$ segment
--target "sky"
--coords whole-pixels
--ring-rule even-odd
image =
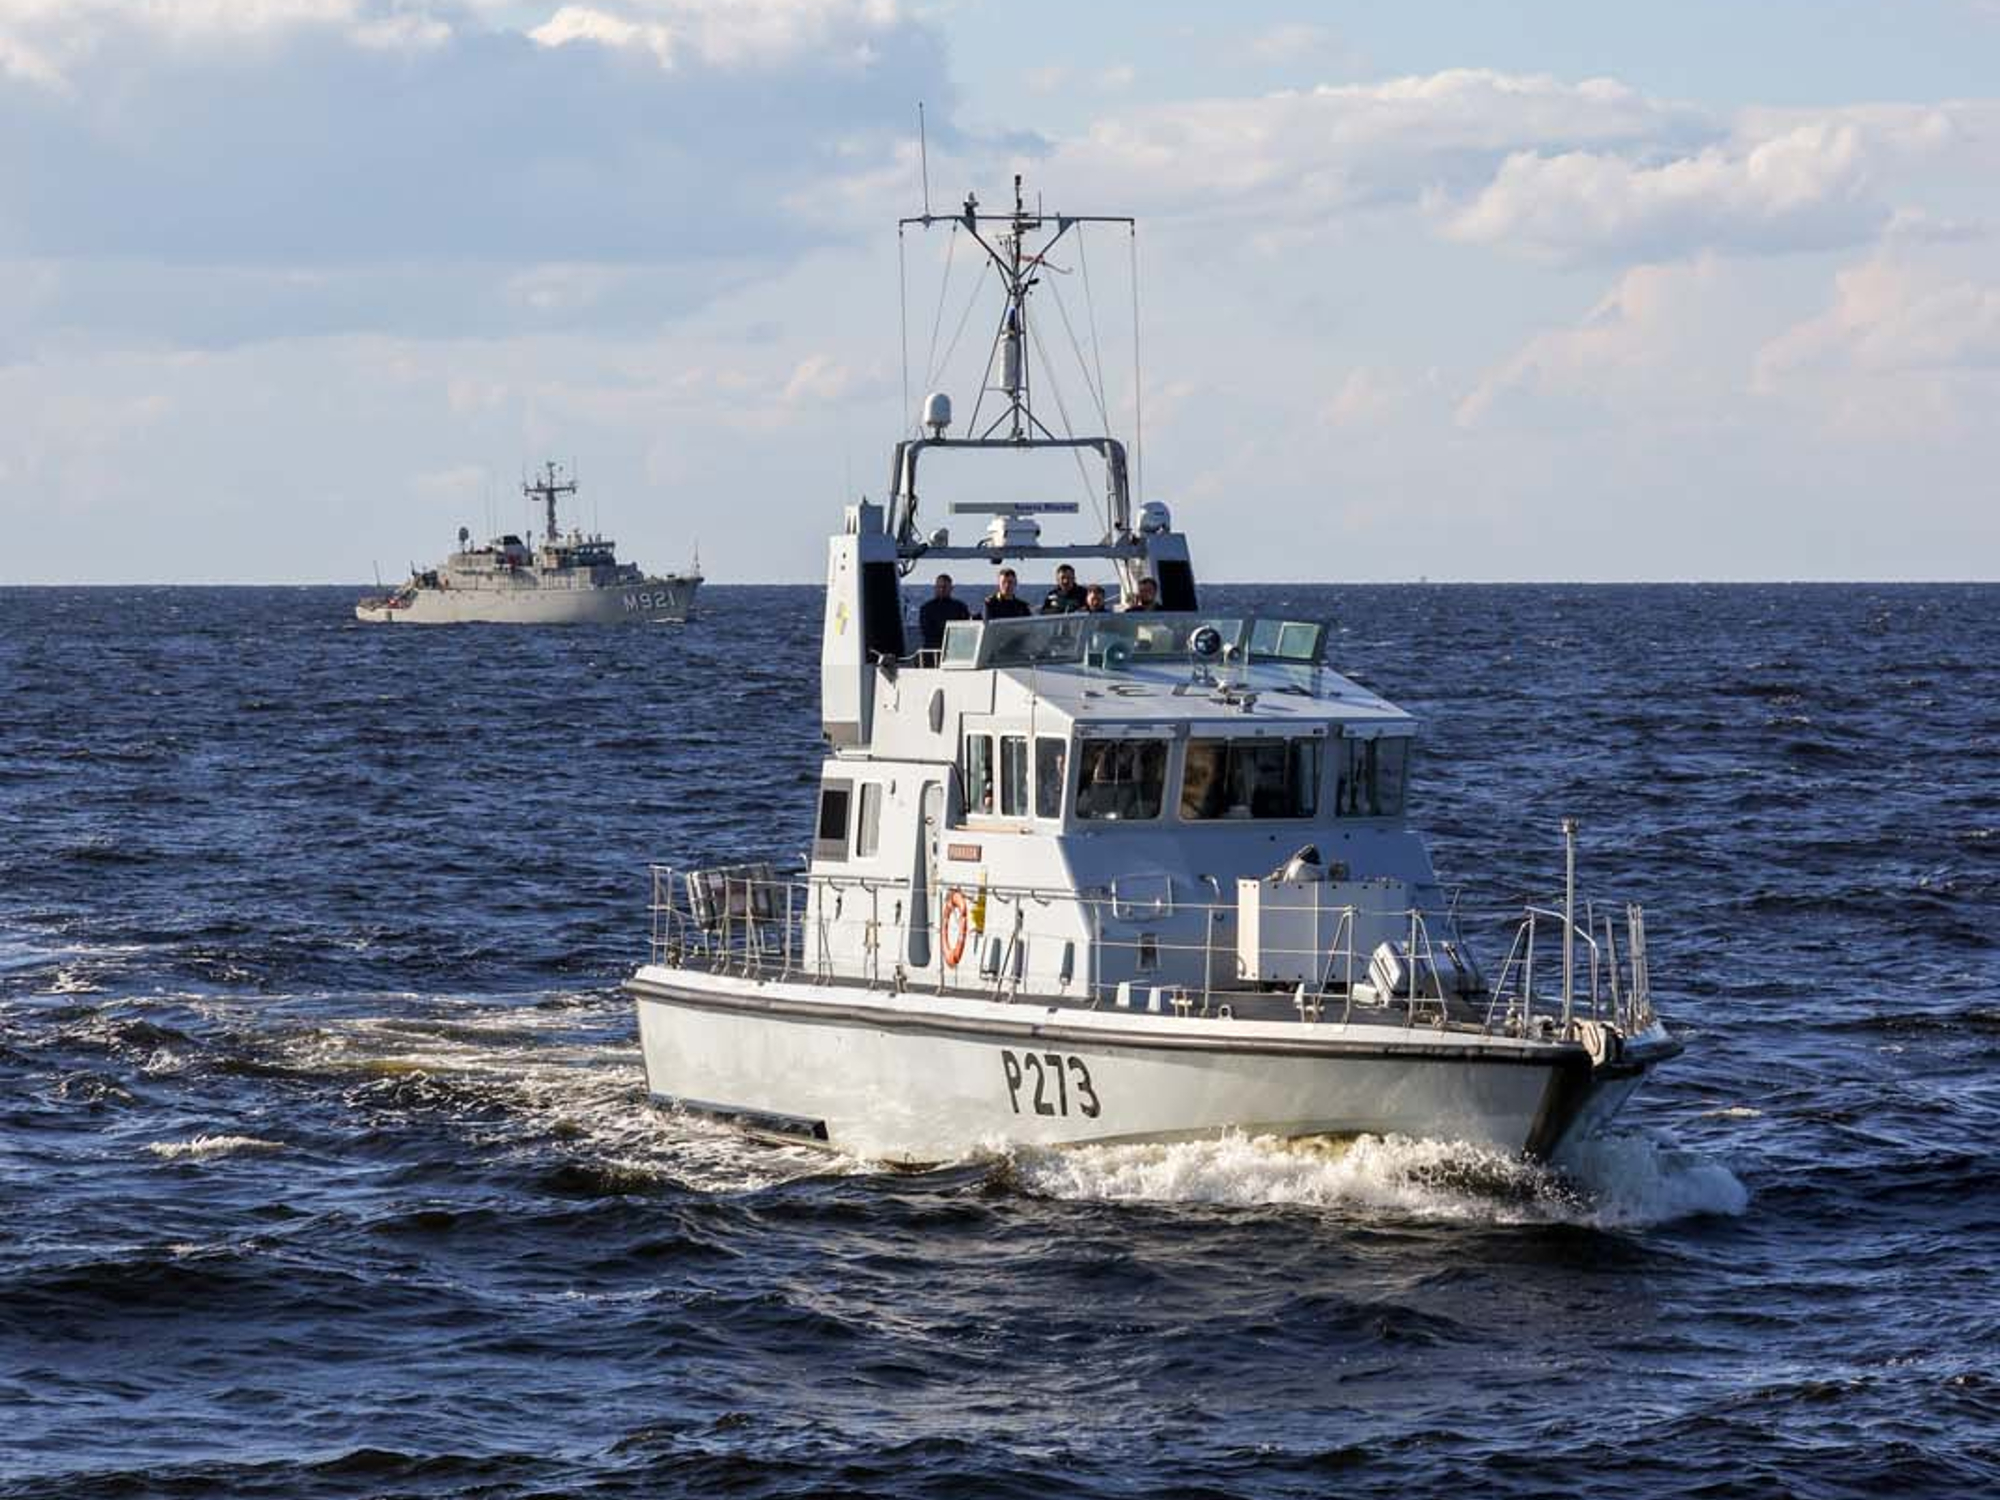
[[[460,527],[519,529],[523,471],[552,457],[577,467],[581,521],[654,570],[700,562],[718,582],[816,581],[843,502],[883,494],[892,449],[932,387],[972,409],[991,327],[962,238],[895,226],[922,206],[915,107],[925,104],[932,206],[1005,201],[1014,172],[1049,210],[1136,216],[1138,234],[1093,229],[1058,257],[1036,310],[1044,416],[1137,443],[1141,498],[1168,504],[1208,578],[1238,580],[1996,579],[2000,557],[2000,0],[1343,0],[1058,4],[1013,0],[0,0],[0,583],[361,582],[440,558]],[[1022,465],[926,471],[927,523],[953,494],[1077,498],[1075,472]]]

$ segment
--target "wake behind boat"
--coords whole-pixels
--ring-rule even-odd
[[[473,549],[468,529],[459,530],[459,548],[437,568],[413,571],[409,580],[389,594],[358,600],[354,613],[362,622],[426,624],[469,623],[564,624],[679,623],[691,618],[695,594],[702,581],[698,568],[687,574],[647,575],[635,564],[618,562],[613,540],[575,528],[564,534],[557,526],[557,498],[576,494],[577,485],[552,462],[534,480],[523,485],[524,496],[545,506],[545,535],[538,549],[509,533]]]
[[[980,397],[998,393],[1000,416],[955,438],[948,399],[927,398],[923,434],[896,445],[889,505],[852,504],[830,546],[822,648],[823,769],[810,868],[793,880],[762,866],[653,870],[651,957],[632,978],[649,1089],[656,1098],[870,1158],[922,1165],[993,1147],[1174,1140],[1238,1131],[1284,1137],[1404,1133],[1546,1156],[1605,1125],[1653,1065],[1681,1050],[1652,1008],[1641,911],[1578,915],[1573,857],[1563,906],[1528,910],[1497,970],[1480,963],[1405,808],[1417,726],[1411,716],[1329,667],[1320,623],[1226,616],[1202,609],[1188,540],[1157,502],[1132,509],[1125,445],[1109,436],[1056,435],[1034,412],[1029,393],[1029,296],[1056,245],[1091,225],[1132,221],[1029,211],[1017,180],[1013,212],[904,221],[951,224],[982,249],[1006,294]],[[965,546],[918,525],[921,462],[1041,450],[1096,461],[1104,529],[1081,543],[1044,544],[1039,517],[1077,513],[1075,503],[959,502],[954,513],[991,516],[981,540]],[[899,580],[919,565],[1080,564],[1105,570],[1127,602],[1157,596],[1158,608],[955,621],[928,650],[908,632]]]

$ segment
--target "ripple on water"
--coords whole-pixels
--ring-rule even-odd
[[[1335,618],[1335,660],[1425,717],[1414,799],[1469,922],[1490,922],[1560,889],[1562,815],[1582,819],[1585,887],[1648,904],[1655,991],[1691,1046],[1638,1096],[1622,1133],[1543,1168],[1436,1141],[1279,1144],[1251,1139],[995,1154],[914,1175],[766,1142],[648,1105],[620,977],[643,947],[648,859],[793,859],[807,839],[817,770],[817,590],[718,590],[696,629],[628,632],[368,632],[348,618],[349,591],[0,590],[7,731],[0,763],[0,1387],[9,1408],[0,1500],[47,1496],[1012,1495],[1721,1495],[2000,1492],[1990,1260],[2000,917],[1994,882],[2000,589],[1448,587],[1214,589],[1215,604]]]

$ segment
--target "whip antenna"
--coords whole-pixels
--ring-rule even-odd
[[[927,151],[927,138],[924,103],[920,100],[917,107],[919,124],[920,170],[924,216],[927,220],[931,215],[928,178]]]

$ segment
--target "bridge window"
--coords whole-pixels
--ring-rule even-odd
[[[1061,817],[1066,778],[1066,741],[1060,738],[1040,737],[1035,743],[1036,817],[1055,820]]]
[[[1077,817],[1087,820],[1144,820],[1158,817],[1162,805],[1167,756],[1167,743],[1155,740],[1108,740],[1087,742],[1080,748]]]
[[[1004,736],[1000,742],[1000,810],[1004,817],[1024,817],[1028,815],[1028,743],[1024,736]]]
[[[965,774],[966,810],[971,813],[991,813],[993,809],[993,743],[990,735],[969,736],[966,742]]]
[[[1406,737],[1342,740],[1339,749],[1340,776],[1336,792],[1335,814],[1349,817],[1399,816],[1403,813],[1411,741]]]
[[[883,788],[877,783],[864,783],[860,789],[859,810],[855,842],[855,853],[857,858],[873,857],[878,851]]]
[[[817,859],[845,860],[847,856],[849,819],[853,784],[848,780],[826,781],[822,784],[813,853]]]
[[[1188,744],[1180,803],[1180,817],[1192,821],[1220,819],[1301,819],[1314,817],[1318,810],[1321,741],[1314,739],[1263,739],[1193,739]]]

